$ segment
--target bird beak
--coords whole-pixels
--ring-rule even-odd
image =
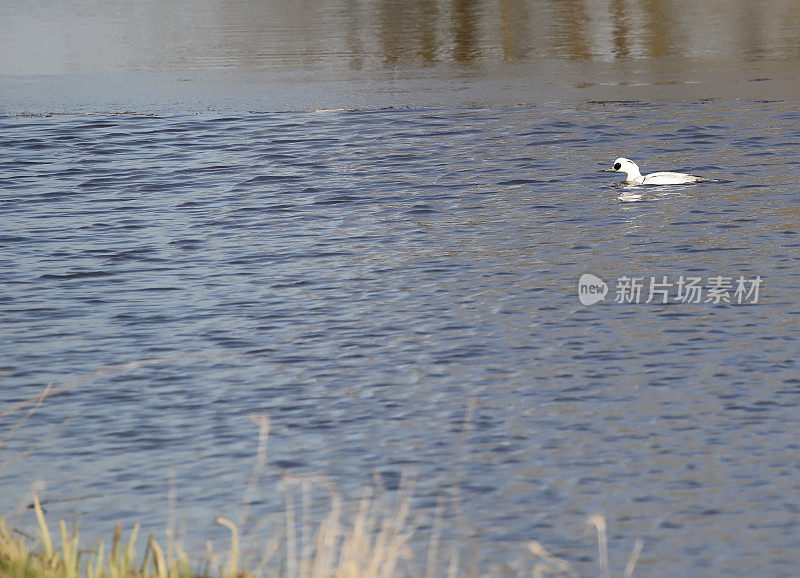
[[[606,168],[607,169],[601,169],[601,172],[618,172],[614,169],[610,169]]]

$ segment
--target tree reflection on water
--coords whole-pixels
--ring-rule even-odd
[[[499,62],[525,62],[543,59],[613,61],[623,59],[655,59],[666,57],[712,60],[796,60],[800,54],[800,4],[794,0],[710,0],[703,2],[687,0],[499,0],[484,2],[477,0],[297,0],[276,2],[219,0],[140,3],[111,0],[75,4],[54,1],[0,6],[0,74],[155,71],[180,69],[313,70],[374,70],[447,64],[466,65]]]

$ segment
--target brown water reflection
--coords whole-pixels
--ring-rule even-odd
[[[546,59],[613,61],[621,59],[656,59],[667,57],[699,59],[770,60],[796,60],[800,54],[800,4],[795,0],[711,0],[704,2],[685,0],[497,0],[489,3],[472,0],[336,0],[269,2],[258,1],[152,2],[126,2],[118,0],[86,0],[74,3],[51,2],[0,4],[0,74],[32,74],[194,70],[365,70],[456,63],[522,62]]]

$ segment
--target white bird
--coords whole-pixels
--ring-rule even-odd
[[[650,185],[675,185],[693,183],[700,181],[705,181],[709,179],[699,176],[675,172],[656,172],[643,176],[637,164],[630,160],[625,158],[617,158],[614,162],[612,169],[603,169],[607,172],[624,172],[627,176],[626,182],[637,185],[641,184]]]

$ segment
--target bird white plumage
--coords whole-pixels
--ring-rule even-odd
[[[657,172],[646,175],[642,175],[637,164],[630,160],[625,158],[617,158],[614,162],[612,169],[605,169],[609,172],[624,172],[627,176],[626,182],[633,184],[658,185],[669,185],[688,184],[708,180],[703,177],[684,173],[672,172]]]

